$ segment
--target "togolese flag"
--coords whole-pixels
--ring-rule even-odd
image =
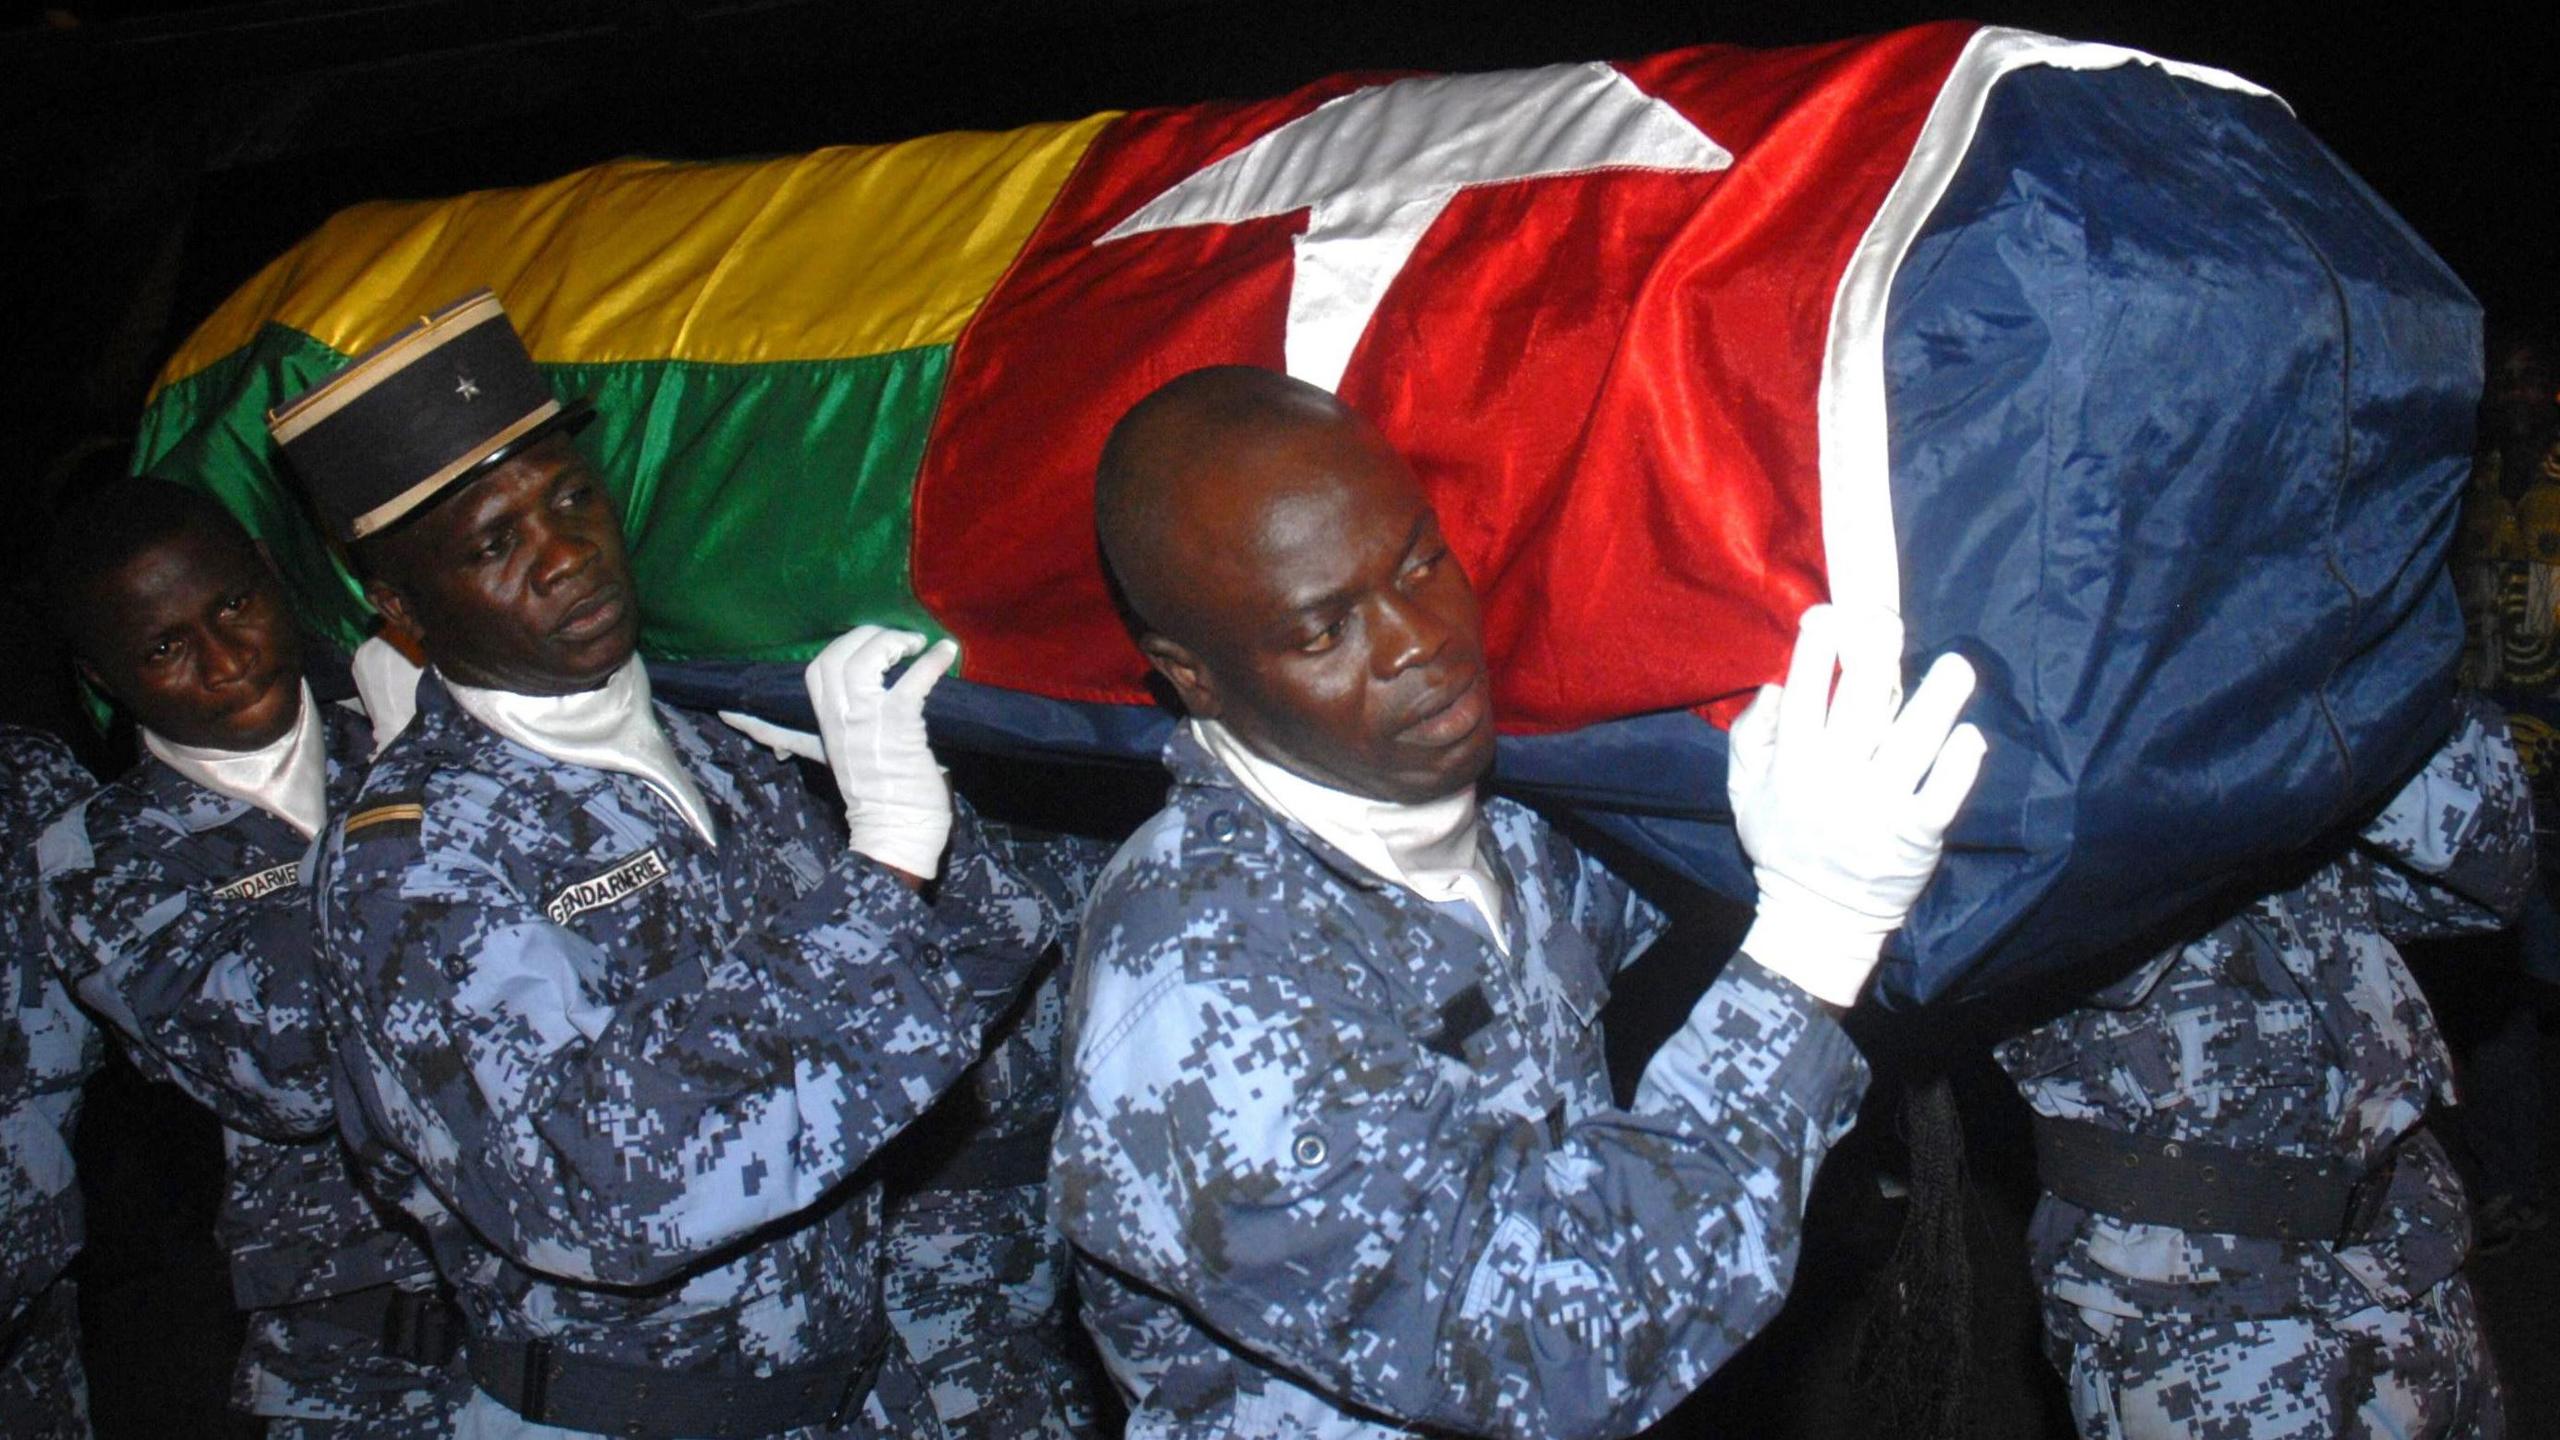
[[[592,450],[621,488],[648,613],[644,644],[658,657],[803,658],[856,617],[955,633],[969,679],[1066,699],[1144,703],[1143,664],[1122,633],[1088,544],[1090,471],[1110,422],[1155,383],[1199,364],[1283,366],[1337,390],[1410,453],[1484,593],[1505,729],[1541,733],[1661,708],[1729,708],[1781,665],[1796,613],[1827,591],[1816,409],[1834,292],[1973,28],[1951,24],[1801,51],[1691,50],[1639,62],[1452,77],[1338,78],[1272,102],[1203,106],[737,165],[610,164],[532,189],[349,210],[245,288],[174,359],[152,407],[141,460],[207,480],[287,543],[297,582],[354,598],[277,502],[265,440],[246,423],[423,313],[481,284],[496,290],[557,386],[597,401]],[[1665,649],[1647,637],[1718,615],[1713,643]]]
[[[232,296],[167,364],[145,416],[136,465],[212,488],[279,552],[298,591],[344,639],[358,633],[362,605],[282,481],[262,416],[422,316],[483,285],[498,290],[535,358],[563,393],[592,396],[599,418],[581,441],[622,498],[652,654],[736,659],[803,658],[857,618],[932,630],[909,585],[910,491],[959,338],[1108,116],[997,135],[958,134],[753,163],[614,162],[534,188],[440,201],[365,205],[342,213]]]
[[[861,620],[952,633],[965,675],[934,697],[943,739],[1045,753],[1147,755],[1164,724],[1109,602],[1091,537],[1091,471],[1111,421],[1157,382],[1203,363],[1278,366],[1337,390],[1410,455],[1484,601],[1505,784],[1583,815],[1696,881],[1749,896],[1722,802],[1722,721],[1782,664],[1796,614],[1821,597],[1899,611],[1915,657],[1956,648],[1976,659],[1993,755],[1942,871],[1888,955],[1887,994],[1922,999],[2079,961],[2188,916],[2377,802],[2437,737],[2458,624],[2440,569],[2477,389],[2477,312],[2452,275],[2269,95],[2230,76],[2110,48],[1956,23],[1763,53],[1712,45],[1634,61],[1464,76],[1342,76],[1285,96],[727,165],[615,162],[536,188],[348,210],[243,287],[172,360],[144,418],[137,465],[213,489],[273,544],[314,615],[352,636],[361,609],[278,473],[260,416],[418,316],[482,285],[497,289],[553,383],[601,411],[583,443],[622,500],[662,693],[794,709],[795,661]]]

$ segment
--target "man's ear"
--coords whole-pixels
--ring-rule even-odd
[[[395,585],[379,578],[367,578],[364,582],[364,590],[367,600],[382,616],[386,630],[394,632],[410,643],[404,645],[394,639],[395,647],[407,652],[413,649],[422,649],[423,631],[405,593]]]
[[[1223,705],[1214,678],[1200,659],[1181,644],[1162,635],[1151,633],[1140,638],[1139,645],[1153,667],[1172,688],[1188,714],[1200,719],[1216,719],[1222,713]]]

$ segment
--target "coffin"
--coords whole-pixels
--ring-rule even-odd
[[[480,285],[497,289],[553,383],[602,411],[583,443],[623,502],[660,692],[805,716],[793,663],[863,620],[957,636],[964,676],[935,697],[943,741],[1024,755],[1145,758],[1166,730],[1103,587],[1090,526],[1092,466],[1111,420],[1159,381],[1202,363],[1260,363],[1330,385],[1410,454],[1484,600],[1506,787],[1579,814],[1699,884],[1750,897],[1722,804],[1723,724],[1783,666],[1795,615],[1819,598],[1900,612],[1914,665],[1951,648],[1976,661],[1992,757],[1941,874],[1889,952],[1882,989],[1895,1004],[1972,994],[2139,945],[2371,808],[2424,756],[2443,730],[2460,623],[2443,569],[2479,385],[2477,307],[2449,270],[2272,96],[2230,75],[2107,47],[1955,22],[1822,46],[1757,52],[1710,45],[1637,60],[1468,76],[1348,75],[1288,95],[730,164],[617,161],[531,188],[348,209],[240,289],[169,362],[144,415],[135,466],[211,490],[270,543],[313,620],[352,640],[363,609],[281,472],[261,415],[421,315]]]

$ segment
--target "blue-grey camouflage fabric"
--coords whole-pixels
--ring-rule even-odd
[[[361,1188],[335,1131],[334,1067],[305,871],[308,842],[286,822],[253,804],[209,790],[151,757],[58,819],[39,844],[45,918],[56,965],[82,1002],[122,1034],[131,1060],[145,1076],[175,1083],[222,1121],[227,1175],[216,1237],[230,1258],[235,1303],[252,1313],[231,1399],[246,1413],[334,1423],[350,1434],[443,1435],[466,1384],[458,1365],[424,1367],[385,1352],[378,1335],[351,1333],[312,1304],[383,1284],[432,1289],[435,1271],[414,1225]],[[323,712],[331,812],[354,797],[371,744],[362,715],[333,707]]]
[[[371,1180],[421,1220],[479,1338],[547,1341],[566,1354],[675,1371],[752,1375],[881,1347],[879,1186],[847,1179],[979,1058],[983,1028],[1012,1000],[1060,923],[1044,896],[1000,864],[964,807],[931,905],[846,845],[831,804],[814,798],[797,769],[723,727],[659,706],[666,737],[711,809],[721,841],[707,844],[643,779],[554,761],[501,738],[462,713],[433,672],[420,684],[418,717],[385,752],[320,847],[319,910],[344,1079],[340,1118]],[[546,1434],[476,1391],[462,1413],[465,1434]],[[883,1414],[887,1381],[848,1433],[936,1433],[930,1416]]]
[[[64,1276],[43,1290],[20,1315],[5,1359],[0,1361],[0,1436],[10,1440],[88,1440],[93,1434],[87,1385],[81,1355],[77,1281]]]
[[[84,1375],[79,1362],[76,1287],[61,1276],[83,1243],[83,1223],[71,1148],[83,1086],[103,1058],[102,1041],[51,970],[40,918],[34,846],[45,824],[94,790],[96,784],[61,742],[35,731],[0,724],[0,1335],[15,1335],[0,1358],[0,1432],[11,1436],[84,1437],[90,1435]]]
[[[891,1176],[883,1296],[891,1326],[946,1431],[957,1440],[1066,1440],[1100,1433],[1092,1353],[1076,1332],[1066,1244],[1049,1214],[1045,1183],[905,1189]],[[969,1123],[965,1145],[1048,1137],[1056,1126],[1067,967],[1052,964],[991,1039],[987,1054],[942,1104]],[[1055,954],[1073,954],[1078,917],[1112,848],[1102,842],[987,825],[985,830],[1012,870],[1043,891],[1053,909],[1066,918]]]
[[[1597,1020],[1611,975],[1659,935],[1659,913],[1525,809],[1498,799],[1484,809],[1508,933],[1497,947],[1469,907],[1439,907],[1377,878],[1301,828],[1262,809],[1185,733],[1166,750],[1176,784],[1168,805],[1123,847],[1095,890],[1069,1006],[1067,1097],[1053,1156],[1052,1203],[1076,1252],[1084,1316],[1132,1410],[1131,1436],[1385,1436],[1410,1425],[1521,1438],[1632,1434],[1665,1412],[1755,1332],[1783,1301],[1814,1167],[1851,1123],[1866,1067],[1826,1007],[1739,956],[1646,1069],[1632,1109],[1613,1107]]]
[[[2466,1282],[2458,1273],[2472,1234],[2460,1184],[2438,1140],[2419,1127],[2431,1100],[2451,1097],[2452,1067],[2432,1015],[2392,941],[2496,929],[2532,883],[2534,852],[2527,783],[2504,720],[2489,706],[2466,701],[2453,736],[2346,850],[2286,891],[2259,898],[2197,940],[2158,955],[2075,1011],[2001,1044],[1996,1053],[2035,1110],[2167,1141],[2198,1141],[2311,1160],[2334,1155],[2388,1174],[2377,1218],[2348,1244],[2209,1234],[2115,1220],[2047,1194],[2031,1222],[2031,1257],[2045,1293],[2048,1352],[2067,1378],[2083,1434],[2218,1437],[2497,1434],[2497,1387]]]

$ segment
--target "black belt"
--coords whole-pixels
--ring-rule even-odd
[[[2044,1187],[2060,1198],[2113,1218],[2198,1232],[2288,1240],[2349,1241],[2367,1232],[2378,1216],[2389,1187],[2395,1150],[2368,1171],[2339,1158],[2309,1160],[2198,1142],[2157,1140],[2086,1122],[2037,1116],[2034,1123],[2039,1172]]]
[[[868,1395],[886,1347],[885,1336],[866,1353],[808,1363],[766,1376],[734,1376],[665,1370],[581,1356],[558,1349],[546,1341],[516,1342],[475,1341],[469,1346],[471,1375],[479,1387],[527,1421],[644,1440],[749,1440],[803,1427],[838,1427],[846,1424]]]
[[[387,1284],[290,1306],[295,1315],[316,1315],[350,1331],[378,1336],[384,1350],[394,1357],[429,1368],[442,1368],[462,1348],[463,1319],[453,1303],[439,1291],[403,1289]]]
[[[1045,1125],[1023,1134],[989,1138],[972,1138],[904,1188],[911,1192],[1002,1189],[1046,1184],[1052,1135]]]

